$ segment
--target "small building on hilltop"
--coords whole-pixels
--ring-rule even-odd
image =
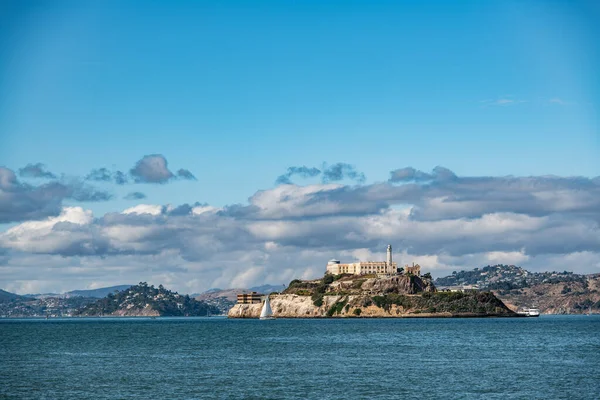
[[[252,293],[247,293],[237,294],[237,304],[252,304],[261,303],[264,296],[265,295],[255,292],[250,292]]]
[[[412,263],[414,264],[411,265],[413,266],[405,265],[404,270],[405,274],[410,274],[418,276],[420,276],[421,268],[419,264]]]

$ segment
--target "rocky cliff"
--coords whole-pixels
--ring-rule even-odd
[[[359,317],[457,317],[480,316],[512,316],[516,315],[491,293],[459,293],[437,292],[431,281],[415,276],[400,275],[392,277],[382,278],[363,276],[326,277],[320,280],[308,281],[292,281],[284,293],[270,296],[270,301],[274,316],[281,318]],[[235,304],[228,313],[229,318],[258,318],[263,304]]]

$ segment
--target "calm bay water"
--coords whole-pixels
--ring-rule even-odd
[[[600,399],[600,316],[543,316],[536,319],[361,319],[335,320],[230,320],[219,318],[0,320],[0,399],[159,399],[248,398],[263,399],[336,399],[340,398],[383,399],[407,398],[490,399]]]

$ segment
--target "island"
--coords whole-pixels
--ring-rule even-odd
[[[125,290],[113,292],[101,299],[86,305],[74,312],[72,316],[143,316],[147,317],[168,316],[206,316],[218,314],[219,309],[202,301],[198,301],[187,295],[182,295],[164,288],[161,284],[158,288],[141,281],[138,285],[132,286]]]
[[[419,318],[426,317],[515,317],[520,316],[512,311],[492,293],[471,290],[457,291],[437,291],[430,274],[420,275],[420,268],[419,264],[400,268],[391,259],[391,246],[388,246],[388,256],[386,261],[371,261],[343,264],[336,260],[329,260],[324,278],[313,280],[293,280],[283,292],[268,294],[274,317],[284,318],[373,317]],[[263,302],[258,294],[238,296],[238,303],[231,308],[228,314],[228,318],[259,318]]]

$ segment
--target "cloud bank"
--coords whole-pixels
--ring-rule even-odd
[[[585,273],[600,272],[600,178],[543,176],[527,177],[462,177],[441,166],[427,173],[408,167],[392,171],[388,182],[352,186],[332,183],[303,186],[285,184],[255,193],[246,203],[217,208],[199,203],[176,206],[140,204],[120,212],[94,217],[89,210],[79,207],[63,207],[56,216],[23,223],[0,233],[0,246],[6,260],[0,271],[0,281],[8,288],[23,292],[29,286],[70,289],[93,283],[97,285],[143,280],[171,285],[179,291],[194,292],[214,287],[247,286],[263,283],[285,283],[294,278],[316,277],[323,273],[326,261],[333,257],[349,261],[357,259],[383,259],[386,244],[393,244],[396,260],[401,263],[420,262],[425,270],[440,275],[459,269],[498,263],[515,263],[534,270],[572,270]],[[9,187],[15,178],[0,172],[0,184]]]

